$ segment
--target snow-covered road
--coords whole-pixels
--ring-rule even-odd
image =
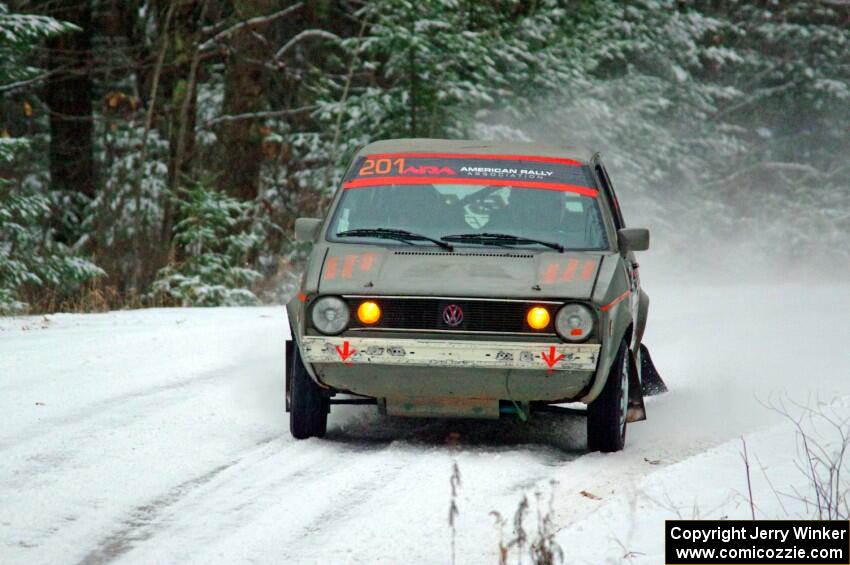
[[[773,395],[825,400],[850,395],[846,322],[850,317],[850,287],[753,286],[654,288],[647,342],[671,393],[648,400],[648,421],[631,426],[625,452],[610,455],[584,454],[584,425],[579,419],[540,416],[528,425],[515,422],[405,420],[379,417],[371,406],[334,409],[327,439],[296,442],[289,437],[283,406],[283,341],[288,331],[283,308],[165,310],[0,319],[0,564],[72,563],[448,563],[451,558],[451,534],[448,524],[452,463],[460,468],[456,548],[459,563],[496,563],[498,537],[490,511],[511,515],[524,494],[532,497],[535,490],[554,495],[554,519],[564,543],[586,543],[580,553],[588,563],[618,562],[626,550],[592,528],[649,479],[678,472],[694,479],[670,483],[698,491],[701,470],[692,457],[740,436],[778,422],[781,418],[761,405]],[[661,543],[662,525],[656,524],[657,538],[646,543]]]

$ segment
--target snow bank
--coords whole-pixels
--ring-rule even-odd
[[[728,442],[653,473],[637,483],[633,488],[608,500],[595,512],[563,529],[557,537],[558,544],[569,549],[570,562],[598,564],[604,562],[654,565],[664,562],[664,519],[751,519],[753,511],[757,519],[819,518],[804,445],[797,429],[790,421],[761,432],[756,432]],[[804,419],[803,431],[830,455],[841,450],[842,440],[838,431],[818,416]],[[850,397],[827,406],[811,407],[838,423],[844,422],[843,429],[846,435],[850,418]],[[753,505],[750,504],[744,455],[745,446],[750,469]],[[795,417],[806,411],[792,406]],[[850,488],[845,479],[842,491]]]

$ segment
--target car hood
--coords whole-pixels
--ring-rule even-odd
[[[454,252],[424,246],[388,247],[344,244],[330,246],[324,258],[319,284],[320,294],[345,294],[533,298],[569,298],[590,299],[603,254],[598,252],[564,252],[532,251],[519,248],[484,248],[456,247]]]

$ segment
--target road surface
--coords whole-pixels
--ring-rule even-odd
[[[288,330],[283,307],[157,310],[0,319],[0,564],[202,563],[449,563],[452,535],[448,523],[452,466],[457,463],[462,480],[457,494],[456,551],[459,563],[496,563],[498,536],[491,511],[510,517],[523,496],[552,495],[554,525],[565,535],[581,537],[582,525],[612,499],[625,496],[649,476],[728,441],[778,422],[780,417],[762,405],[778,396],[829,399],[850,394],[846,332],[835,331],[850,319],[850,288],[837,286],[706,286],[654,287],[646,342],[672,392],[647,401],[648,421],[630,426],[625,452],[607,455],[585,453],[584,423],[577,418],[538,417],[529,424],[514,422],[406,420],[378,416],[372,407],[348,407],[332,412],[327,439],[296,442],[288,434],[283,397],[283,342]],[[598,546],[599,558],[619,562],[617,546]]]

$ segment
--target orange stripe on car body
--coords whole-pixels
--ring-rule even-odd
[[[336,274],[337,266],[338,261],[336,257],[332,257],[327,259],[324,270],[323,277],[326,280],[332,280],[336,278]]]
[[[573,279],[579,263],[579,261],[575,259],[570,259],[565,269],[561,279],[562,281],[567,282],[572,281]]]
[[[358,255],[346,255],[344,259],[341,275],[342,279],[348,279],[352,278],[354,266],[358,259]]]
[[[360,271],[367,272],[371,270],[373,266],[375,261],[376,255],[375,253],[367,253],[362,256],[360,263]]]
[[[543,275],[543,282],[547,284],[551,284],[555,282],[557,278],[557,274],[560,266],[556,263],[550,263],[547,267]]]
[[[581,279],[586,281],[592,277],[595,272],[596,268],[596,262],[592,260],[587,260],[584,265],[581,274]]]
[[[627,290],[622,294],[609,303],[605,305],[600,307],[600,310],[604,311],[608,311],[621,302],[631,294],[631,290]]]

